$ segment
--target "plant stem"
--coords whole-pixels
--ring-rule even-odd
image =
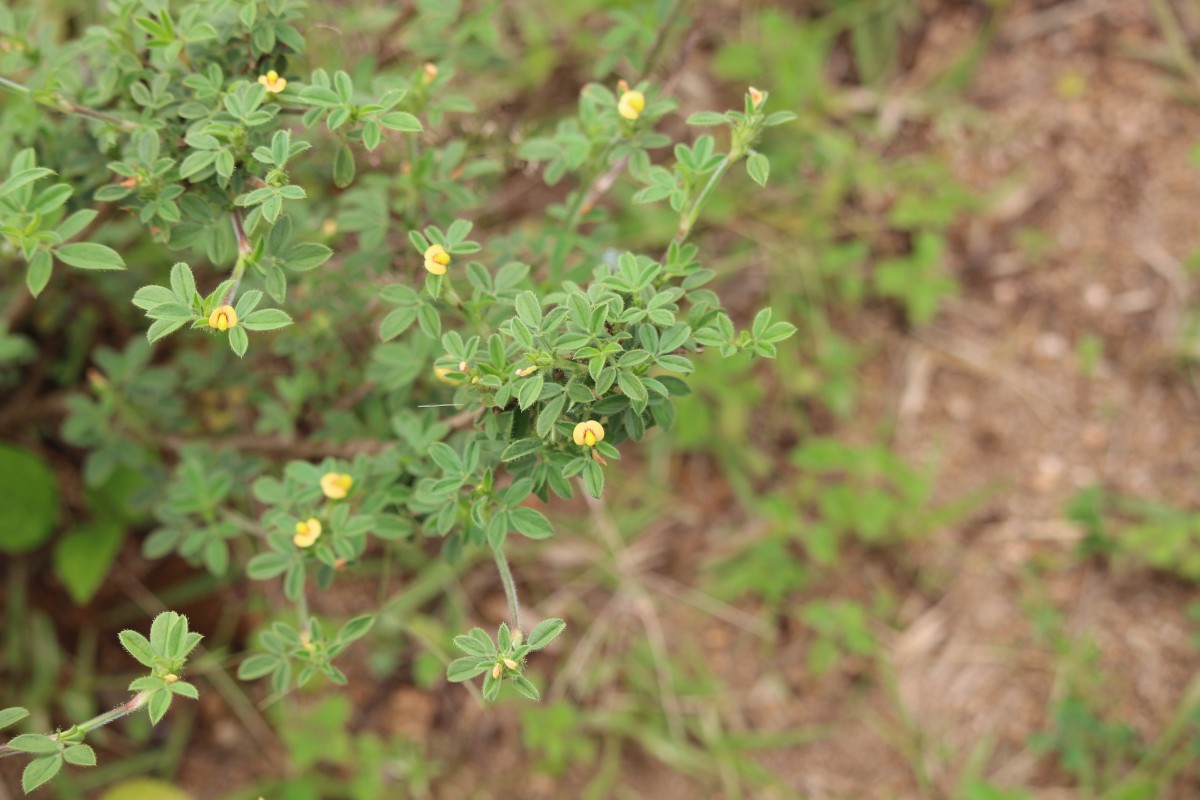
[[[506,558],[501,548],[493,547],[493,553],[505,590],[510,612],[515,630],[521,630],[519,604],[514,580]]]
[[[29,98],[38,104],[61,113],[81,116],[109,123],[126,132],[131,132],[142,128],[139,123],[80,105],[59,94],[35,95],[32,90],[25,86],[6,78],[0,77],[0,88]]]
[[[241,280],[245,272],[247,257],[250,251],[251,247],[243,227],[239,213],[235,211],[230,214],[231,223],[237,238],[238,248],[238,257],[230,276],[233,283],[222,299],[220,305],[227,305],[231,304],[236,295]]]
[[[688,237],[705,204],[723,176],[731,166],[744,156],[744,152],[735,148],[724,157],[691,207],[681,218],[680,225],[674,238],[675,243],[682,244]]]
[[[75,726],[71,730],[87,733],[137,711],[146,705],[150,694],[144,691],[138,693],[121,705],[111,710]],[[21,754],[24,752],[5,745],[0,745],[0,758]],[[63,732],[49,735],[49,738],[56,740]]]

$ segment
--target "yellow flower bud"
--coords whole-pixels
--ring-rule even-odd
[[[426,84],[431,83],[435,80],[438,74],[438,69],[436,65],[431,62],[425,62],[423,66],[424,77],[424,81]]]
[[[535,365],[531,365],[531,366],[515,370],[515,375],[518,377],[526,377],[532,374],[537,371],[538,367]]]
[[[172,673],[173,674],[168,674],[163,677],[164,682],[169,685],[179,681],[179,677]]]
[[[344,499],[347,495],[353,483],[353,479],[349,474],[332,472],[328,472],[323,475],[320,480],[320,485],[323,493],[327,498],[337,500]]]
[[[508,669],[513,670],[517,670],[518,666],[517,662],[508,658],[503,659],[504,664]]]
[[[267,91],[271,93],[281,93],[286,87],[287,81],[274,70],[269,70],[266,74],[258,76],[258,82],[266,87]]]
[[[453,368],[447,367],[434,367],[435,376],[438,381],[453,386],[459,386],[462,382],[461,378],[448,377],[453,373],[459,370]]]
[[[235,309],[230,305],[222,305],[215,309],[211,313],[208,321],[209,327],[222,331],[226,331],[235,327],[239,321]]]
[[[502,671],[502,665],[498,663],[493,667],[492,674],[493,679],[499,679],[500,675]]]
[[[303,548],[310,547],[322,533],[322,526],[319,520],[312,518],[296,523],[293,541],[296,546]]]
[[[603,426],[599,422],[592,420],[577,423],[573,431],[573,441],[578,445],[590,447],[594,447],[598,442],[604,439],[605,432]]]
[[[645,97],[643,93],[635,90],[625,91],[621,96],[618,105],[618,110],[621,116],[630,120],[637,120],[645,106]]]
[[[446,273],[447,267],[451,260],[450,255],[441,244],[434,243],[424,252],[424,265],[428,272],[435,275],[442,275]]]
[[[765,96],[763,92],[752,86],[748,88],[748,93],[751,99],[753,107],[757,108],[761,106],[764,100]]]

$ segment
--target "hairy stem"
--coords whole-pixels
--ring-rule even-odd
[[[510,614],[515,630],[521,630],[520,617],[520,609],[514,580],[506,558],[501,548],[493,547],[494,558],[503,583],[509,607]]]
[[[137,711],[146,705],[150,695],[144,691],[138,693],[121,705],[111,710],[75,726],[71,730],[87,733]],[[0,758],[23,754],[24,751],[17,750],[5,745],[0,745]],[[57,739],[62,733],[48,735],[52,739]]]
[[[247,257],[251,249],[239,213],[235,211],[230,214],[231,223],[237,239],[238,249],[238,257],[230,276],[233,283],[222,299],[220,305],[230,305],[236,296],[240,282],[245,273]]]
[[[80,105],[57,93],[47,94],[36,94],[26,86],[6,78],[0,77],[0,88],[31,99],[45,107],[66,114],[81,116],[109,123],[128,133],[137,130],[141,127],[139,123]]]
[[[724,175],[730,167],[744,156],[744,152],[738,149],[734,149],[728,154],[723,159],[691,206],[681,217],[680,225],[674,238],[675,243],[682,244],[688,237],[704,206]]]

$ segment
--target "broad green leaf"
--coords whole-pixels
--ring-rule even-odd
[[[0,710],[0,728],[5,728],[29,716],[29,711],[22,707],[11,707]]]
[[[253,312],[240,322],[238,326],[244,326],[247,330],[256,331],[266,331],[278,329],[292,324],[293,320],[287,313],[279,309],[262,309]]]
[[[132,657],[145,666],[150,667],[155,667],[155,655],[150,643],[143,634],[130,630],[120,631],[119,640]]]
[[[367,633],[373,625],[375,617],[372,613],[354,618],[346,622],[337,633],[336,640],[341,643],[346,643],[353,642]]]
[[[770,167],[769,161],[766,156],[760,153],[754,153],[748,158],[746,168],[748,173],[753,180],[761,186],[765,186],[769,177]]]
[[[22,773],[22,789],[27,795],[50,780],[61,770],[63,759],[61,755],[55,754],[35,759],[28,764]]]
[[[88,603],[102,584],[119,551],[125,536],[125,526],[109,521],[84,523],[72,529],[58,541],[55,547],[53,561],[55,573],[63,583],[75,604],[82,606]]]
[[[38,547],[50,537],[58,515],[59,497],[55,476],[48,465],[41,459],[25,449],[0,443],[0,485],[5,486],[4,520],[0,528],[0,552],[13,554],[27,552]]]
[[[538,650],[547,646],[565,630],[566,624],[561,618],[549,618],[537,624],[527,637],[526,642],[532,650]]]
[[[515,441],[506,448],[502,454],[501,460],[506,462],[515,460],[529,455],[541,449],[543,444],[541,440],[534,438],[528,438]]]
[[[511,524],[516,531],[532,539],[545,539],[553,535],[553,527],[549,520],[540,512],[527,507],[516,507],[509,512]]]
[[[476,657],[464,657],[452,661],[447,668],[447,680],[451,682],[461,682],[466,681],[486,672],[490,669],[489,664]]]
[[[40,734],[22,734],[7,742],[7,746],[17,751],[34,754],[46,754],[59,752],[62,748],[61,744],[48,736]]]
[[[38,250],[29,261],[26,273],[26,285],[31,294],[35,297],[39,296],[48,283],[52,273],[52,258],[49,252],[45,250]]]
[[[61,245],[54,249],[55,256],[60,260],[68,265],[83,269],[108,270],[125,269],[125,264],[120,254],[107,246],[89,242],[82,242]]]
[[[152,724],[156,724],[161,721],[169,709],[174,695],[165,689],[154,692],[151,696],[148,705],[148,710],[150,718]]]
[[[85,744],[79,744],[66,748],[63,752],[62,756],[66,762],[74,765],[87,767],[94,766],[97,764],[95,753],[91,747]]]

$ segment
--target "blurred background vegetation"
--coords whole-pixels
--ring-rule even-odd
[[[129,397],[153,406],[184,387],[192,405],[157,412],[201,415],[214,432],[234,428],[254,404],[256,433],[293,432],[294,404],[328,391],[316,366],[346,352],[335,332],[337,282],[360,265],[334,259],[305,323],[331,329],[304,357],[314,369],[279,378],[268,395],[216,388],[221,360],[159,364],[129,307],[113,311],[130,282],[83,279],[30,304],[17,259],[5,253],[0,339],[0,496],[5,504],[0,705],[27,705],[45,730],[116,703],[129,678],[113,633],[169,605],[207,635],[193,675],[205,698],[152,731],[141,717],[106,732],[100,766],[42,790],[63,799],[509,797],[1109,798],[1200,797],[1195,582],[1200,576],[1195,296],[1200,14],[1192,3],[1167,0],[424,0],[311,2],[305,64],[346,70],[365,83],[377,69],[436,61],[456,66],[441,110],[451,131],[490,153],[476,163],[447,156],[425,168],[488,179],[489,195],[469,199],[479,234],[521,227],[563,195],[522,162],[520,144],[551,130],[587,82],[648,77],[681,105],[664,127],[681,136],[688,112],[735,106],[749,84],[801,118],[768,134],[772,176],[764,193],[730,180],[710,205],[698,235],[738,321],[765,300],[802,330],[773,363],[703,357],[673,430],[626,451],[603,503],[552,506],[560,535],[511,556],[526,602],[571,624],[543,668],[543,703],[481,706],[467,690],[444,683],[445,642],[466,621],[504,617],[504,596],[492,570],[409,548],[368,564],[364,581],[328,602],[347,608],[387,586],[402,588],[350,665],[350,689],[316,685],[281,702],[230,677],[268,602],[241,581],[143,554],[155,492],[121,454],[128,434],[89,421],[89,409]],[[404,176],[373,170],[365,160],[354,188],[318,198],[311,229],[359,237],[365,262],[388,252],[390,228],[406,229]],[[0,10],[0,75],[15,63],[14,46],[59,40],[96,21],[95,3],[45,0]],[[652,249],[670,238],[677,218],[667,208],[633,204],[633,188],[615,185],[598,236],[614,246]],[[0,96],[0,156],[44,122],[38,109]],[[110,221],[128,263],[163,259],[132,221]],[[16,772],[0,762],[0,799],[16,795]],[[374,361],[369,375],[385,382],[398,366]],[[84,446],[113,454],[84,461]],[[349,411],[329,408],[332,429]]]

